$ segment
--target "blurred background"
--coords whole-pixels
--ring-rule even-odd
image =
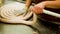
[[[37,19],[39,20],[40,28],[41,32],[40,30],[41,34],[60,34],[60,29],[59,25],[52,23],[48,22],[50,21],[44,21],[40,19],[42,18]],[[24,2],[25,4],[26,0],[0,0],[0,6],[8,1],[12,1],[23,2]],[[0,24],[0,32],[2,29],[2,25],[3,27],[2,23],[3,25],[2,21]],[[1,3],[1,1],[2,1],[2,2]],[[10,29],[10,28],[9,27],[9,29]]]

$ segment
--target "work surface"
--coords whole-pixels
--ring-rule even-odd
[[[41,23],[40,21],[39,25],[40,23],[40,30],[41,34],[60,34],[60,31],[58,25],[50,23],[45,22]],[[0,24],[0,30],[2,29],[1,26],[2,26],[4,25]],[[0,32],[0,34],[1,34],[1,33]]]

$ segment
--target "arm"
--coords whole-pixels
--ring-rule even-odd
[[[57,1],[44,1],[40,3],[39,3],[32,8],[33,9],[31,10],[37,14],[39,14],[43,13],[43,9],[46,7],[47,8],[52,8],[57,9],[58,8],[59,10],[60,6],[60,0],[55,0]]]
[[[50,8],[60,8],[60,1],[45,1],[45,7]]]
[[[30,5],[32,0],[26,0],[26,6],[28,9]]]

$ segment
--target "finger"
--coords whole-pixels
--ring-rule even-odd
[[[35,7],[33,7],[31,11],[34,12],[35,12]]]
[[[43,9],[39,7],[38,8],[38,12],[39,14],[43,13]]]
[[[32,12],[36,13],[37,15],[38,13],[38,8],[36,7],[35,6],[32,10]]]
[[[35,9],[35,13],[38,14],[42,13],[42,9],[41,8],[36,6]]]

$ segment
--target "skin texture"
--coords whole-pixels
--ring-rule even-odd
[[[35,12],[37,14],[43,13],[43,9],[46,7],[49,8],[53,8],[57,9],[60,8],[60,3],[59,5],[60,1],[60,0],[48,1],[47,0],[42,2],[41,2],[37,4],[32,8],[32,12]],[[26,4],[27,6],[28,7],[29,7],[31,2],[33,2],[31,0],[27,0]],[[29,3],[29,1],[30,1],[30,2]],[[28,2],[28,3],[27,4],[27,2]]]
[[[42,19],[44,19],[43,22],[44,20],[51,21],[51,23],[58,24],[60,23],[60,18],[59,18],[45,14],[44,12],[43,14],[43,9],[50,10],[48,11],[59,13],[60,15],[60,0],[52,0],[48,1],[50,0],[46,0],[38,1],[38,2],[35,0],[36,4],[37,3],[31,10],[32,12],[37,14],[38,15],[42,16]],[[29,6],[31,5],[28,5],[28,2],[27,5]],[[32,1],[31,0],[31,2],[32,2]],[[29,1],[29,3],[30,3],[30,2]],[[39,8],[39,9],[38,10],[38,8]],[[58,23],[55,23],[56,22]]]

